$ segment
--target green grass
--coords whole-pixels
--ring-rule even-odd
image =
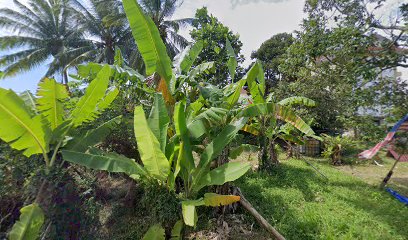
[[[288,239],[379,239],[383,240],[388,239],[408,239],[408,208],[393,198],[386,191],[380,191],[377,187],[368,184],[335,168],[325,164],[313,162],[329,179],[328,181],[320,176],[309,166],[301,160],[285,161],[271,173],[252,173],[248,174],[236,183],[247,198],[260,213]]]

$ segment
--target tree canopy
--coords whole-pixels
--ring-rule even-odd
[[[226,46],[226,39],[228,38],[235,53],[238,57],[237,61],[240,65],[244,60],[243,54],[241,56],[242,43],[239,38],[239,34],[234,34],[229,28],[220,22],[217,18],[212,15],[209,15],[208,10],[206,7],[198,9],[195,15],[195,19],[193,22],[193,29],[190,33],[193,40],[198,41],[202,40],[205,43],[202,51],[199,55],[196,62],[198,64],[209,61],[215,61],[216,71],[217,72],[205,75],[205,79],[213,84],[225,85],[232,80],[231,79],[228,74],[229,70],[227,64],[230,56],[229,55]],[[242,72],[242,68],[238,68],[238,73]]]
[[[283,56],[286,52],[287,48],[295,41],[291,34],[285,33],[280,33],[273,36],[262,44],[259,49],[251,53],[251,58],[259,60],[262,64],[264,69],[266,82],[268,88],[267,90],[277,83],[277,81],[283,78],[281,71],[279,70],[279,66],[282,62],[284,60]]]

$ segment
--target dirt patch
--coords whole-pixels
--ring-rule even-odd
[[[205,230],[198,231],[187,234],[186,239],[209,240],[226,240],[231,239],[238,240],[251,239],[264,240],[271,239],[266,233],[259,229],[254,228],[257,223],[250,224],[246,221],[244,215],[240,214],[232,214],[216,219],[210,219],[210,228]]]

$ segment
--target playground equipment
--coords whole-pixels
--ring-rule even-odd
[[[387,183],[392,176],[395,168],[399,162],[408,162],[408,114],[397,123],[387,135],[385,139],[381,142],[377,144],[374,148],[367,150],[359,154],[359,157],[365,159],[370,159],[376,155],[381,148],[387,146],[389,152],[396,160],[392,167],[382,182],[380,186],[383,189]],[[400,201],[408,205],[408,198],[401,195],[388,187],[387,191],[389,192]]]

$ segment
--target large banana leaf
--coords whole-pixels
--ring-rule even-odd
[[[98,103],[97,108],[99,112],[101,112],[105,110],[110,107],[111,104],[116,98],[119,93],[119,90],[116,88],[114,88],[114,89],[108,92],[102,100]]]
[[[204,62],[193,68],[195,69],[191,70],[189,76],[190,80],[195,80],[195,77],[203,73],[210,73],[215,71],[215,63],[213,62]]]
[[[46,118],[50,124],[53,131],[56,128],[64,121],[64,117],[65,113],[64,108],[63,101],[69,97],[68,92],[65,86],[56,82],[54,79],[45,78],[38,84],[39,88],[37,92],[38,100],[37,98],[38,109]]]
[[[192,150],[190,140],[190,135],[187,126],[185,112],[185,104],[182,102],[180,102],[176,104],[174,114],[174,118],[176,133],[179,137],[181,140],[183,144],[182,154],[183,154],[182,160],[180,163],[181,167],[185,169],[189,172],[194,168],[195,168],[193,155],[192,154]]]
[[[300,145],[304,145],[304,141],[298,137],[294,135],[286,134],[280,134],[279,137],[280,138],[286,141],[287,141]]]
[[[40,231],[44,221],[44,214],[42,210],[36,203],[29,205],[22,208],[20,210],[21,213],[19,221],[16,222],[13,227],[9,234],[9,240],[34,240],[38,239]]]
[[[143,13],[143,11],[136,0],[123,0],[123,6],[131,27],[133,36],[140,52],[144,60],[147,75],[151,75],[156,72],[165,79],[168,86],[172,76],[172,67],[170,58],[167,54],[166,48],[161,38],[158,30],[153,21]]]
[[[233,91],[231,95],[227,97],[226,101],[228,110],[229,109],[232,109],[238,101],[241,94],[241,91],[247,80],[243,79],[232,85]]]
[[[236,57],[236,55],[230,41],[227,36],[226,41],[226,47],[227,53],[229,57],[227,64],[230,74],[232,81],[233,81],[235,77],[235,73],[238,63]]]
[[[188,125],[188,128],[191,135],[194,139],[198,139],[199,138],[209,131],[213,126],[218,126],[225,121],[226,116],[228,112],[228,110],[222,108],[218,108],[212,107],[208,109],[207,109],[201,113],[196,116]]]
[[[36,98],[30,91],[26,90],[19,95],[21,99],[25,102],[26,106],[31,110],[32,110],[33,113],[38,114],[36,103]]]
[[[248,163],[234,162],[230,162],[212,170],[203,176],[194,187],[195,192],[196,191],[200,191],[199,190],[206,186],[219,185],[223,185],[224,183],[233,181],[239,178],[245,174],[250,168],[250,164]]]
[[[47,135],[48,131],[44,120],[41,116],[31,117],[30,111],[26,106],[23,100],[15,93],[13,91],[0,88],[0,139],[6,142],[12,142],[10,146],[18,150],[25,150],[23,155],[29,156],[40,153],[47,153],[48,151]]]
[[[244,77],[243,79],[245,80],[248,86],[250,93],[255,104],[263,103],[265,102],[264,98],[264,94],[263,94],[261,89],[260,86],[256,80],[259,76],[260,68],[259,64],[261,63],[256,62],[250,69]]]
[[[197,185],[200,181],[203,175],[208,171],[208,167],[211,161],[217,157],[227,145],[231,142],[238,132],[246,123],[248,119],[246,118],[242,118],[238,120],[231,123],[224,128],[215,138],[211,143],[207,145],[203,153],[200,158],[199,164],[194,173],[194,185]]]
[[[170,169],[169,162],[160,147],[160,143],[153,133],[149,127],[145,117],[143,107],[139,106],[135,108],[134,115],[134,130],[139,152],[143,163],[145,168],[151,175],[160,180],[164,181],[168,177]]]
[[[204,196],[203,201],[204,199],[205,206],[209,206],[216,207],[222,206],[229,205],[236,202],[240,201],[240,196],[232,195],[221,195],[213,193],[206,193]]]
[[[205,204],[204,203],[203,199],[200,199],[196,200],[192,200],[182,201],[182,211],[184,223],[189,226],[193,226],[193,228],[196,224],[198,219],[196,209],[197,206],[202,206]]]
[[[171,239],[169,240],[182,240],[182,236],[183,236],[182,232],[183,228],[183,220],[180,220],[176,222],[172,229],[171,234]]]
[[[111,71],[110,66],[106,65],[99,71],[95,79],[90,83],[85,92],[84,96],[81,97],[77,104],[75,109],[72,111],[71,118],[74,126],[78,126],[85,122],[93,120],[97,117],[100,112],[97,106],[98,104],[105,95],[106,91],[108,87],[109,81],[111,75]]]
[[[224,100],[225,96],[223,90],[214,85],[209,84],[205,84],[204,86],[199,85],[198,88],[202,97],[206,100],[208,104],[214,107],[222,107],[225,105],[225,101]]]
[[[129,80],[133,82],[140,81],[144,81],[145,77],[133,69],[132,69],[128,67],[122,67],[115,65],[108,65],[111,69],[111,75],[115,80],[119,80],[119,79],[125,82]],[[95,78],[97,74],[105,65],[91,62],[87,64],[78,66],[78,75],[83,78],[91,78],[91,79]]]
[[[263,104],[257,104],[251,105],[241,111],[238,115],[238,117],[255,117],[260,116],[271,115],[275,117],[292,125],[307,136],[312,136],[315,134],[311,127],[303,121],[300,117],[296,115],[296,113],[286,106],[282,106],[278,104],[270,103],[265,103]]]
[[[91,149],[89,153],[78,152],[69,150],[62,150],[62,153],[64,160],[73,163],[90,168],[90,169],[107,171],[114,173],[124,173],[130,176],[138,176],[147,177],[148,174],[144,168],[138,164],[133,160],[117,154],[111,153],[105,153],[99,150],[95,149]]]
[[[170,120],[167,111],[164,99],[162,95],[163,94],[156,93],[155,92],[153,105],[148,120],[148,124],[155,137],[157,138],[160,144],[160,148],[164,154],[165,150],[167,139],[167,132]]]
[[[311,99],[305,97],[295,96],[294,97],[290,97],[282,100],[279,102],[277,103],[280,105],[289,105],[287,106],[296,105],[302,105],[308,107],[315,107],[316,105],[315,101],[314,101]]]
[[[176,153],[178,155],[174,164],[174,170],[169,173],[168,181],[168,185],[170,190],[174,190],[176,182],[176,178],[177,178],[181,170],[181,162],[185,162],[184,157],[184,143],[182,142],[177,146],[175,148],[173,144],[167,146],[169,147],[173,147],[173,153],[170,157],[170,158],[169,162],[171,167]],[[187,171],[183,171],[183,180],[187,180],[188,176],[188,172]]]
[[[156,224],[149,228],[142,239],[143,240],[165,240],[165,231],[160,225]]]
[[[202,40],[198,41],[192,45],[187,47],[178,57],[178,61],[176,61],[176,66],[178,66],[180,70],[181,73],[186,74],[191,68],[198,56],[201,52],[203,48],[204,44]]]
[[[198,119],[193,121],[188,125],[188,127],[189,131],[193,139],[197,139],[204,135],[204,134],[208,132],[209,128],[204,119]]]
[[[79,137],[74,137],[74,139],[69,142],[64,148],[67,150],[79,152],[84,152],[90,147],[92,147],[100,143],[110,134],[114,127],[118,124],[121,117],[117,117],[115,118],[110,120],[101,125],[95,129],[88,131],[83,135]]]
[[[258,85],[260,91],[263,97],[265,97],[265,76],[263,68],[261,63],[259,61],[258,63],[258,75],[257,79],[259,84]]]
[[[259,151],[259,146],[252,145],[248,144],[241,144],[240,146],[233,148],[230,150],[229,157],[231,159],[235,159],[239,157],[244,151],[249,152],[255,152]]]

